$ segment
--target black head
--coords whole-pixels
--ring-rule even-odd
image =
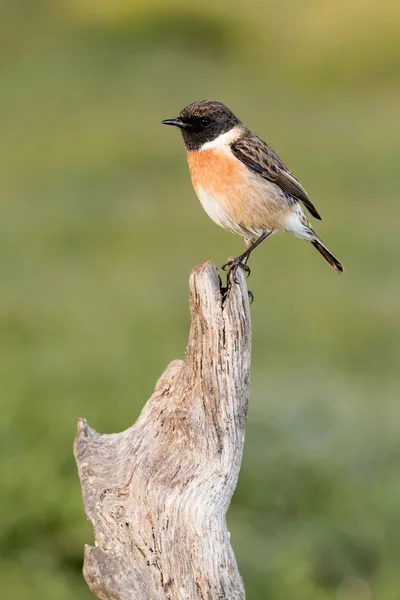
[[[213,140],[222,134],[227,132],[240,123],[240,121],[227,106],[220,102],[211,100],[202,100],[191,104],[185,107],[176,119],[169,119],[162,121],[163,124],[172,125],[179,127],[183,135],[185,145],[188,150],[197,150],[202,147],[205,143]]]

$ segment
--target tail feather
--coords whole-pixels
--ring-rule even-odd
[[[319,239],[315,239],[311,241],[311,243],[333,269],[340,273],[344,272],[344,268],[342,264]]]

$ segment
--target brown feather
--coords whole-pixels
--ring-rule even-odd
[[[230,144],[230,148],[235,156],[252,171],[257,173],[262,177],[279,186],[285,193],[302,202],[312,215],[317,219],[321,220],[319,213],[311,202],[306,192],[294,175],[290,172],[272,148],[261,138],[247,129],[244,134],[236,140]]]
[[[318,240],[312,240],[311,243],[331,267],[338,272],[341,273],[345,270],[342,264],[329,250],[323,243]]]

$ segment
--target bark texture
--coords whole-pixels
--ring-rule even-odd
[[[249,305],[246,282],[242,272],[237,273],[238,283],[233,286],[224,302],[221,295],[219,275],[214,264],[206,263],[192,270],[190,278],[191,327],[185,358],[171,362],[156,384],[155,391],[144,407],[136,423],[124,432],[101,436],[80,418],[74,448],[86,513],[94,528],[95,546],[85,546],[84,576],[92,592],[103,600],[241,600],[246,596],[230,541],[225,516],[237,483],[243,450],[248,401],[251,340]]]

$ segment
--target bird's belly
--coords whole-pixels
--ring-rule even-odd
[[[280,190],[274,185],[253,174],[228,151],[211,149],[187,153],[192,181],[197,195],[205,211],[212,220],[220,226],[245,236],[260,236],[264,231],[281,229],[282,212],[286,204],[282,199]]]
[[[207,215],[217,224],[222,227],[230,230],[239,232],[232,215],[230,214],[229,209],[224,205],[226,204],[224,196],[215,196],[212,190],[205,189],[198,185],[195,189],[197,195]]]

